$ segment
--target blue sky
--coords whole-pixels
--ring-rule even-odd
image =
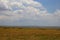
[[[60,9],[60,0],[34,0],[40,2],[41,4],[42,2],[42,4],[48,11],[49,12],[53,12],[57,10],[55,9]]]
[[[60,0],[0,0],[0,25],[5,25],[8,26],[6,25],[11,26],[60,26]]]

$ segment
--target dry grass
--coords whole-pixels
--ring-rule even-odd
[[[11,28],[5,27],[0,27],[0,40],[60,40],[60,30],[52,29],[47,29],[35,28],[22,28],[10,27]]]

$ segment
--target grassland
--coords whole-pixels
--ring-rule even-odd
[[[24,28],[20,27],[22,28],[16,27],[0,27],[0,40],[60,40],[60,29],[54,29],[42,28]]]

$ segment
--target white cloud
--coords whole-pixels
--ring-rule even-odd
[[[18,25],[19,24],[23,25],[22,24],[24,25],[24,23],[26,24],[35,25],[57,25],[57,27],[60,23],[59,20],[60,22],[60,10],[58,10],[53,13],[47,13],[49,12],[45,9],[47,8],[44,8],[42,4],[33,0],[0,0],[0,25],[1,23],[4,24],[2,23],[6,24],[5,23],[13,25],[12,24]],[[20,23],[21,20],[24,20],[24,22],[23,21]],[[25,22],[25,20],[29,20],[27,21]]]

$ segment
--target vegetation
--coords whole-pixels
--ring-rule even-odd
[[[24,28],[20,27],[22,28],[16,27],[0,27],[0,40],[60,40],[60,30],[56,29],[49,29],[43,28],[45,29],[41,28]]]

